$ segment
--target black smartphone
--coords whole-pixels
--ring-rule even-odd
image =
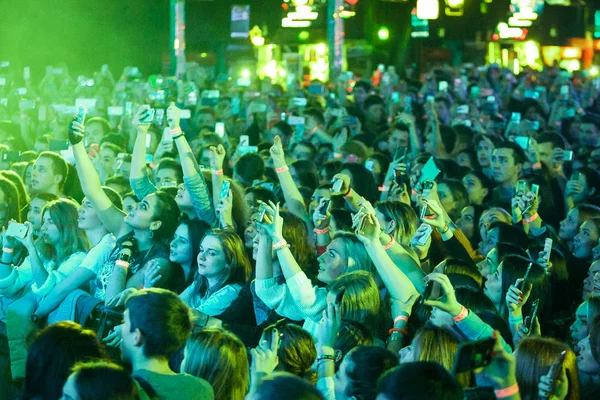
[[[394,169],[394,175],[395,181],[398,185],[402,186],[404,182],[404,175],[401,170]]]
[[[555,381],[559,378],[560,374],[560,368],[564,362],[566,355],[567,351],[565,350],[560,353],[559,357],[556,362],[553,363],[550,369],[553,382],[554,381]]]
[[[529,322],[525,327],[530,331],[534,323],[534,321],[537,316],[539,304],[539,299],[537,299],[533,302],[532,306],[531,313],[529,320]]]
[[[430,280],[426,283],[426,284],[423,292],[421,298],[421,303],[423,303],[430,298],[433,290],[433,286],[434,282]]]
[[[459,344],[453,365],[452,371],[453,375],[471,371],[489,365],[492,359],[492,355],[494,350],[495,342],[494,338],[480,340]]]
[[[519,281],[516,286],[521,291],[524,286],[524,284],[528,279],[529,275],[533,265],[533,263],[530,263],[528,267],[524,276],[523,281]]]
[[[326,199],[321,206],[320,208],[319,206],[319,212],[324,215],[329,211],[329,208],[331,204],[331,199]]]

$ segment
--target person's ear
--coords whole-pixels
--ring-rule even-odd
[[[489,193],[489,189],[488,188],[484,188],[482,189],[483,197],[483,198],[487,197]]]
[[[55,175],[53,180],[54,184],[59,184],[64,181],[65,178],[64,177],[62,174],[58,174],[56,175]]]
[[[337,349],[335,350],[334,351],[334,361],[337,365],[338,364],[342,361],[344,355],[343,354],[341,350]]]
[[[136,328],[133,333],[133,342],[136,347],[141,347],[143,344],[143,336],[139,328]]]
[[[387,226],[386,233],[390,235],[396,230],[397,226],[397,225],[396,221],[392,219],[392,220],[389,221]]]
[[[347,265],[347,269],[350,269],[356,266],[356,263],[354,259],[350,256],[351,257],[348,257]]]
[[[162,222],[160,221],[153,221],[150,225],[150,229],[151,231],[155,231],[159,229],[162,225]]]

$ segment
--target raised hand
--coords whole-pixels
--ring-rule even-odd
[[[220,144],[217,146],[210,146],[210,164],[211,169],[217,171],[222,169],[226,153],[224,146]]]
[[[442,290],[442,295],[439,299],[433,300],[425,299],[424,304],[437,308],[448,313],[454,317],[460,314],[462,307],[458,302],[455,295],[455,291],[448,277],[443,274],[433,273],[428,275],[429,280],[438,283]]]
[[[270,147],[270,152],[275,168],[280,168],[286,166],[285,154],[281,140],[279,136],[274,137],[274,144]]]
[[[320,322],[317,339],[320,346],[325,346],[333,348],[338,336],[342,321],[340,305],[329,302],[323,312],[323,316]]]
[[[251,371],[252,375],[262,374],[269,375],[275,370],[278,364],[279,334],[278,329],[272,329],[272,338],[270,347],[260,345],[250,351],[252,356],[252,360]]]
[[[170,106],[167,109],[166,115],[168,127],[172,130],[178,129],[180,125],[181,113],[181,109],[180,109],[176,106],[174,102],[171,102]]]

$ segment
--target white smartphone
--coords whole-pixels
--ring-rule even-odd
[[[215,132],[219,137],[223,137],[225,134],[225,126],[224,122],[216,122],[215,127]]]
[[[249,146],[249,136],[247,135],[241,135],[240,137],[239,146]]]
[[[23,239],[25,238],[28,232],[28,227],[27,225],[11,221],[8,226],[6,233],[7,236]]]
[[[433,231],[432,227],[430,225],[426,225],[426,230],[422,236],[417,240],[417,244],[421,246],[424,246],[431,235]]]
[[[550,259],[552,249],[553,241],[551,238],[547,238],[545,241],[544,245],[544,249],[545,257],[546,261],[549,261]]]

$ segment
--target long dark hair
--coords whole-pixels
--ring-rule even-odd
[[[2,228],[6,228],[9,221],[14,220],[21,223],[20,209],[22,208],[21,201],[18,191],[16,187],[11,181],[6,178],[0,176],[0,189],[3,193],[5,197],[6,210],[6,214],[4,220],[0,222],[2,222]]]
[[[40,332],[29,348],[26,366],[26,375],[24,384],[23,399],[55,399],[60,398],[63,386],[69,375],[72,367],[78,362],[105,358],[105,352],[104,348],[93,331],[83,329],[79,324],[64,321],[47,327]]]
[[[193,272],[189,277],[185,277],[185,287],[189,286],[193,283],[195,275],[197,271],[197,257],[200,251],[200,245],[203,238],[210,229],[210,225],[203,221],[199,220],[192,220],[188,218],[184,218],[180,221],[180,225],[185,225],[188,229],[189,238],[192,251],[192,262],[190,270]]]
[[[138,400],[140,397],[137,387],[133,379],[129,374],[122,366],[108,362],[101,361],[77,364],[73,369],[75,376],[75,385],[78,395],[81,400]]]
[[[195,286],[191,297],[192,301],[203,298],[213,293],[223,287],[229,284],[238,284],[243,286],[249,278],[251,271],[251,264],[245,252],[244,243],[238,234],[231,230],[225,229],[213,229],[206,233],[203,239],[209,236],[215,237],[221,242],[228,267],[228,274],[219,287],[208,287],[208,283],[205,277],[197,273],[195,277]]]

